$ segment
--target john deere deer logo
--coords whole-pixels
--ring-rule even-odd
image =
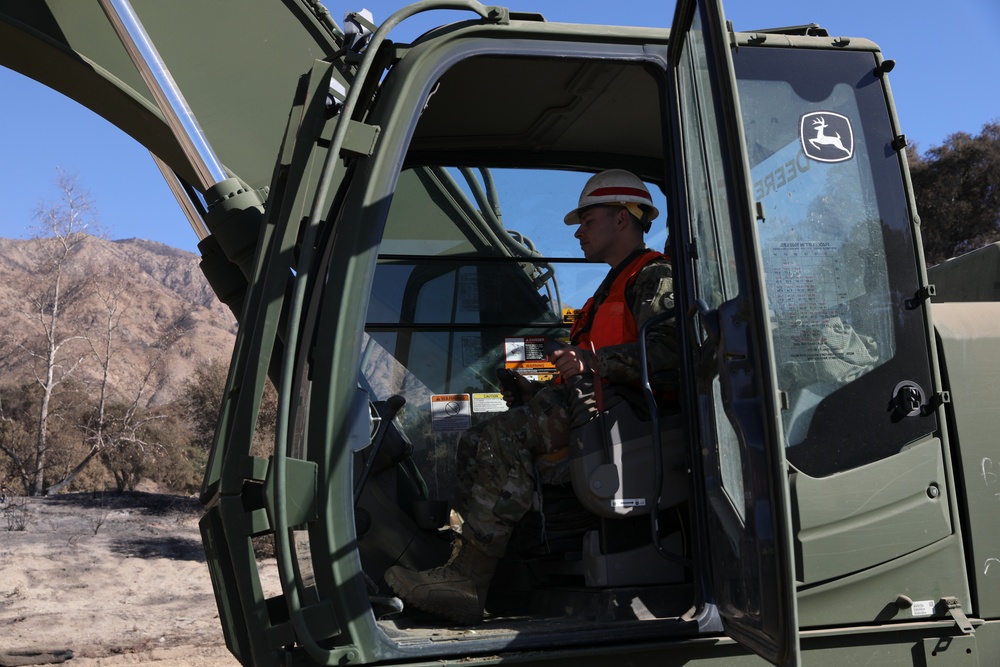
[[[833,112],[813,112],[802,116],[800,123],[800,135],[802,146],[806,156],[814,160],[825,162],[839,162],[852,159],[854,151],[854,141],[851,123],[847,117]]]

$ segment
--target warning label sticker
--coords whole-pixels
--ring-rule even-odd
[[[577,309],[566,307],[562,311],[562,320],[564,324],[571,325],[575,323],[583,313],[582,309]]]
[[[503,412],[509,409],[501,393],[474,393],[472,396],[472,412],[477,413]]]
[[[556,373],[554,365],[548,361],[544,348],[547,339],[543,336],[528,336],[524,337],[505,337],[505,367],[509,369],[524,373],[528,371],[535,375],[544,375],[551,376]]]
[[[436,432],[449,432],[466,430],[471,427],[472,419],[471,403],[469,394],[449,394],[445,395],[431,395],[431,416],[432,430]]]

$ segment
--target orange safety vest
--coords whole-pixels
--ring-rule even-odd
[[[604,301],[595,309],[593,296],[586,302],[570,333],[571,344],[589,349],[591,342],[596,350],[608,346],[634,342],[638,341],[638,325],[625,297],[626,290],[633,282],[639,271],[652,261],[667,257],[663,254],[649,249],[635,258],[622,270],[614,280]]]

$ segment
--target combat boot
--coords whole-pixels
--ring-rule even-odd
[[[396,565],[385,572],[385,581],[405,603],[422,610],[442,616],[459,624],[466,625],[476,624],[482,620],[487,592],[499,559],[488,555],[472,543],[458,540],[451,557],[445,565],[425,571],[417,571]]]

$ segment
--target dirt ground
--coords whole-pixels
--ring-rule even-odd
[[[235,667],[239,665],[225,647],[214,596],[198,529],[201,508],[196,498],[137,492],[129,494],[69,494],[51,498],[14,498],[0,506],[0,666],[63,662],[74,667],[129,665],[154,662],[162,667]]]

